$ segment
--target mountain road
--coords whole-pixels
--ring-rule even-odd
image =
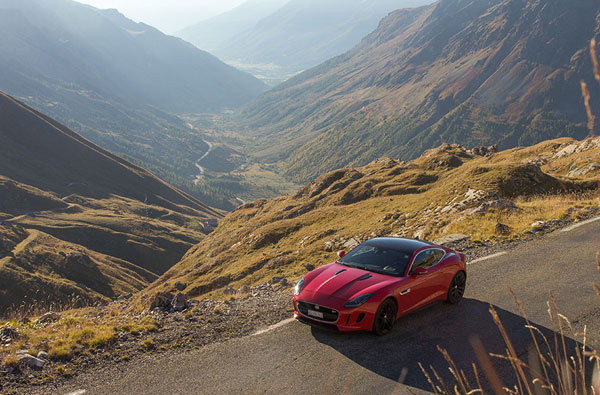
[[[531,323],[547,335],[552,335],[547,303],[551,291],[561,313],[570,318],[577,332],[586,327],[589,336],[600,338],[600,302],[592,286],[600,281],[596,265],[596,254],[600,246],[600,221],[589,221],[566,231],[557,231],[502,254],[496,254],[488,259],[480,259],[469,265],[467,290],[464,299],[457,305],[437,304],[401,318],[388,336],[378,337],[368,333],[342,334],[311,327],[289,319],[273,328],[267,328],[258,334],[210,345],[198,350],[179,354],[165,354],[138,361],[133,360],[108,373],[85,373],[68,382],[67,386],[57,389],[55,393],[104,394],[267,394],[289,393],[306,394],[410,394],[431,392],[431,387],[418,365],[432,366],[444,381],[452,382],[448,366],[437,346],[445,349],[470,380],[474,380],[471,364],[476,361],[471,340],[474,336],[480,339],[487,352],[504,353],[506,346],[489,312],[490,305],[497,311],[519,355],[526,360],[532,341],[523,316],[509,291],[516,293]],[[513,373],[509,366],[493,359],[497,371],[504,385],[513,385]],[[569,334],[566,347],[571,350],[580,345]],[[484,388],[488,384],[482,377]]]

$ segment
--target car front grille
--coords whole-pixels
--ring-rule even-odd
[[[316,320],[324,322],[328,322],[332,323],[337,322],[340,313],[336,310],[321,306],[305,302],[299,301],[297,303],[299,313],[300,312],[303,316]],[[309,314],[309,310],[317,311],[323,314],[323,318],[313,316]]]

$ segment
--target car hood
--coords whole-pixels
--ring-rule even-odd
[[[302,291],[317,297],[331,297],[343,300],[348,300],[360,293],[365,292],[372,292],[382,286],[388,285],[389,283],[399,281],[401,278],[349,267],[335,263],[328,265],[306,284]]]

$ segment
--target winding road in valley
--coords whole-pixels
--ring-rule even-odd
[[[548,335],[553,325],[547,314],[547,303],[551,290],[561,312],[570,318],[577,331],[586,326],[589,336],[600,338],[600,302],[593,289],[593,284],[600,281],[595,259],[600,243],[600,221],[594,220],[555,232],[506,252],[475,261],[469,265],[467,292],[463,301],[455,306],[438,304],[400,319],[391,334],[384,337],[377,337],[367,333],[341,334],[314,328],[289,320],[250,336],[210,345],[198,350],[179,354],[164,354],[142,361],[132,361],[120,366],[117,373],[88,372],[74,379],[55,393],[66,394],[77,390],[81,394],[277,394],[409,394],[430,392],[431,387],[417,365],[433,366],[443,379],[451,382],[448,366],[436,346],[447,349],[458,367],[472,380],[471,364],[475,359],[470,339],[478,337],[488,352],[504,353],[505,346],[500,334],[489,313],[490,305],[497,311],[519,355],[526,360],[531,341],[524,317],[513,301],[510,290],[515,292],[532,322]],[[504,385],[513,384],[511,370],[499,363],[496,369]],[[566,346],[573,350],[579,343],[568,337]]]
[[[199,163],[204,159],[212,152],[214,148],[213,144],[203,139],[203,142],[207,144],[208,145],[208,149],[204,155],[198,159],[195,163],[195,165],[199,171],[199,173],[195,178],[195,184],[197,184],[201,179],[204,175],[205,171],[203,167]]]

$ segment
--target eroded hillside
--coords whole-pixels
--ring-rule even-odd
[[[64,126],[0,92],[0,208],[0,314],[21,305],[25,308],[59,305],[76,299],[85,304],[139,291],[180,260],[187,250],[209,233],[222,215],[219,211],[170,186],[147,171],[101,149]]]
[[[309,269],[330,262],[338,249],[347,249],[368,238],[387,235],[433,239],[446,235],[462,234],[474,241],[485,240],[518,239],[529,233],[558,226],[560,221],[571,221],[598,211],[597,183],[600,172],[600,138],[579,141],[565,138],[549,141],[530,147],[497,152],[495,147],[470,149],[457,145],[445,145],[428,151],[411,163],[385,158],[359,168],[336,170],[320,177],[293,195],[247,203],[226,216],[215,231],[187,253],[185,257],[150,287],[149,291],[183,289],[190,296],[196,297],[266,282],[272,283],[296,279]]]

